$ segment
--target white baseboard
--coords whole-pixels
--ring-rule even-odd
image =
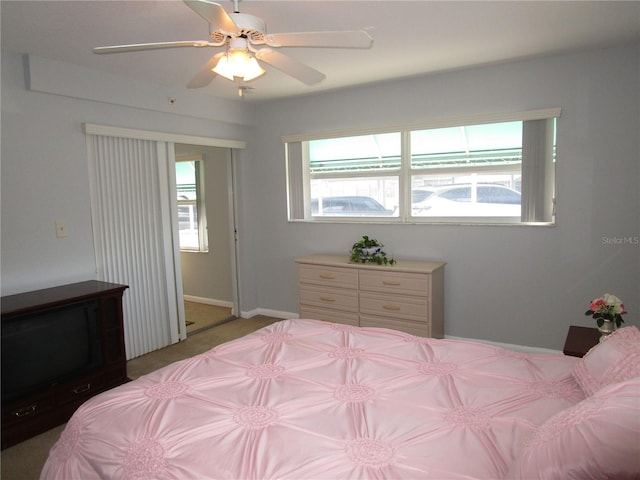
[[[242,311],[240,316],[243,318],[251,318],[257,315],[263,315],[283,319],[298,319],[300,314],[290,312],[273,310],[260,308],[257,308],[249,311]]]
[[[183,295],[183,300],[192,302],[204,304],[229,308],[233,308],[233,303],[229,301],[220,300],[212,299],[204,297],[200,297],[189,295]]]

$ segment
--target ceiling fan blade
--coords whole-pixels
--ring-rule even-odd
[[[267,48],[264,48],[257,51],[255,55],[257,59],[263,61],[290,76],[308,85],[312,85],[320,82],[326,78],[324,74],[281,53]]]
[[[366,31],[360,30],[355,31],[334,31],[281,33],[271,34],[265,36],[265,43],[270,46],[277,47],[312,47],[335,48],[361,48],[366,49],[372,46],[373,40]]]
[[[213,79],[217,75],[211,70],[215,67],[221,56],[225,55],[224,51],[213,56],[190,81],[186,86],[191,89],[201,88],[207,86]]]
[[[206,41],[177,41],[173,42],[167,42],[153,43],[137,44],[113,46],[97,47],[93,49],[93,52],[97,54],[106,54],[139,51],[175,48],[188,47],[202,47],[211,45]]]
[[[231,33],[237,32],[239,29],[236,24],[220,4],[219,4],[205,0],[184,0],[184,3],[210,23],[216,30]]]

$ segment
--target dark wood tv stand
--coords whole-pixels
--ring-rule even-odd
[[[0,301],[2,323],[16,321],[16,317],[24,318],[53,309],[63,309],[67,306],[83,301],[95,301],[98,314],[98,329],[100,338],[102,357],[102,366],[63,382],[2,403],[1,448],[6,448],[52,428],[67,421],[76,409],[89,398],[101,392],[128,381],[127,377],[122,308],[122,295],[129,286],[97,281],[86,281],[77,283],[14,295],[2,297]]]

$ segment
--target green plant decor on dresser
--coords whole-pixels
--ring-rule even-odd
[[[360,240],[353,244],[350,254],[350,262],[355,263],[374,263],[380,265],[392,265],[397,262],[392,258],[388,259],[386,253],[381,249],[384,245],[377,240],[364,235]]]

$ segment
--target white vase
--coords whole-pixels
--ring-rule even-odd
[[[613,321],[609,320],[604,320],[602,326],[599,326],[598,329],[600,331],[601,335],[599,341],[600,342],[604,341],[615,329],[615,324]]]
[[[365,247],[361,248],[361,253],[362,251],[363,256],[369,257],[381,251],[381,247],[377,246],[375,247]]]

